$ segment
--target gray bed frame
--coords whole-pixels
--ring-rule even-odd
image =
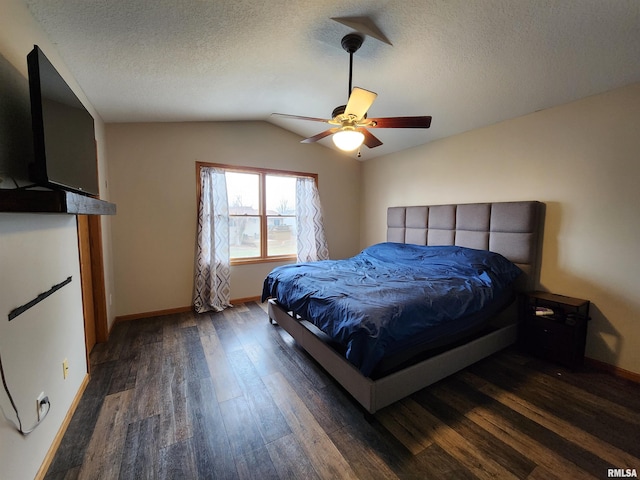
[[[517,290],[534,290],[538,286],[544,204],[536,201],[398,207],[389,207],[387,213],[387,241],[427,245],[455,245],[498,252],[520,267],[524,273],[518,280]],[[314,325],[291,312],[286,311],[273,299],[269,299],[268,309],[270,321],[279,325],[369,412],[373,413],[514,343],[517,338],[517,301],[491,321],[496,328],[490,333],[383,377],[374,380],[364,376],[339,353],[326,343]]]

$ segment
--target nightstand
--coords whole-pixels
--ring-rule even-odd
[[[527,352],[574,369],[583,365],[590,302],[586,300],[543,292],[536,291],[522,294],[520,298],[519,313],[520,320],[519,337],[519,344]]]

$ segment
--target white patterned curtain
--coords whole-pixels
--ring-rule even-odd
[[[307,262],[312,261],[325,260],[329,258],[329,253],[324,230],[319,193],[314,179],[309,177],[298,177],[296,184],[296,210],[297,232],[297,258],[298,262]]]
[[[229,248],[229,225],[228,204],[225,173],[223,169],[208,167],[201,167],[200,172],[201,192],[198,213],[196,267],[194,295],[194,302],[195,310],[199,313],[210,311],[220,311],[230,306],[230,271]]]

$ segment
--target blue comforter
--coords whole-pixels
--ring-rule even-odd
[[[272,296],[286,309],[295,312],[311,322],[346,349],[346,358],[366,376],[370,375],[379,361],[387,354],[417,339],[427,339],[430,331],[439,336],[450,334],[473,326],[467,320],[509,289],[521,272],[519,268],[497,253],[454,246],[424,246],[394,243],[381,243],[367,248],[353,258],[287,265],[275,268],[264,281],[262,300]]]

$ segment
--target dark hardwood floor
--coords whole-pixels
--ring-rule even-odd
[[[213,315],[177,314],[116,324],[108,343],[98,345],[91,354],[92,377],[45,479],[215,479],[236,478],[325,479],[348,478],[373,479],[487,479],[572,479],[607,478],[609,468],[634,468],[640,473],[640,386],[602,373],[590,371],[571,372],[512,350],[504,351],[378,412],[373,418],[367,418],[357,404],[300,349],[286,332],[269,324],[263,305],[248,303]]]

